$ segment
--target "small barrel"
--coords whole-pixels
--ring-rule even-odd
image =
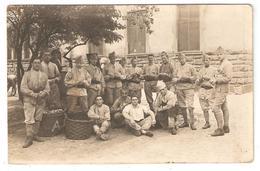
[[[64,112],[62,109],[56,109],[58,110],[53,110],[45,112],[42,119],[39,131],[39,136],[44,137],[50,137],[54,136],[58,134],[63,130],[64,126],[64,121],[65,117]]]

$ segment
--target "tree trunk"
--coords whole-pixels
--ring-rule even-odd
[[[21,82],[24,72],[24,70],[22,64],[22,46],[19,46],[15,48],[15,57],[17,60],[17,80],[18,90],[19,100],[23,101],[22,100],[22,95],[20,90],[21,86]]]
[[[29,64],[27,71],[29,71],[32,67],[32,63],[34,59],[38,57],[38,52],[32,52],[32,54]]]

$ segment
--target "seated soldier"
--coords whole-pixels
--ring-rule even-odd
[[[96,99],[95,104],[93,104],[90,108],[88,112],[88,117],[94,120],[95,123],[94,123],[93,127],[94,131],[97,136],[97,139],[106,140],[110,139],[109,138],[108,134],[106,134],[110,127],[110,110],[108,106],[104,104],[103,103],[103,99],[101,96],[97,96]]]
[[[132,103],[128,105],[124,108],[122,113],[125,119],[126,125],[129,129],[131,131],[137,136],[145,135],[151,137],[153,136],[153,133],[149,131],[150,127],[156,123],[154,114],[149,108],[149,110],[145,107],[138,103],[138,98],[134,96],[133,96],[131,100],[132,100]]]
[[[174,93],[172,91],[168,90],[165,83],[161,81],[158,81],[157,86],[159,93],[157,98],[155,102],[154,108],[156,112],[156,120],[158,121],[157,123],[164,129],[169,129],[173,135],[176,135],[177,133],[175,122],[176,118],[177,110],[175,106],[176,101],[176,97]]]
[[[111,108],[111,123],[112,127],[118,128],[123,126],[124,124],[124,118],[122,114],[122,112],[125,106],[131,103],[131,98],[132,97],[128,96],[128,90],[126,89],[122,89],[121,94],[122,95],[118,98],[116,100]]]

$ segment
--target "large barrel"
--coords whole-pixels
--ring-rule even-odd
[[[66,138],[76,140],[83,140],[88,138],[92,135],[93,131],[93,124],[94,124],[93,120],[90,120],[85,113],[71,113],[66,115],[65,126],[65,132]]]
[[[64,112],[62,109],[56,109],[58,110],[53,110],[45,112],[42,119],[39,132],[39,136],[46,137],[50,137],[54,136],[58,134],[63,130],[64,126],[64,121],[65,117]]]

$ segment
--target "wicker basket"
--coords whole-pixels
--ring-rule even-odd
[[[65,132],[66,138],[76,140],[83,140],[89,138],[93,132],[93,126],[94,122],[86,117],[81,117],[83,116],[79,114],[73,115],[74,114],[70,114],[66,116],[65,125]],[[87,115],[82,115],[85,116]]]
[[[65,119],[64,111],[61,109],[57,110],[55,110],[49,111],[44,113],[43,116],[40,127],[39,132],[39,136],[46,137],[50,137],[54,136],[58,134],[63,130],[64,126],[64,117]]]

